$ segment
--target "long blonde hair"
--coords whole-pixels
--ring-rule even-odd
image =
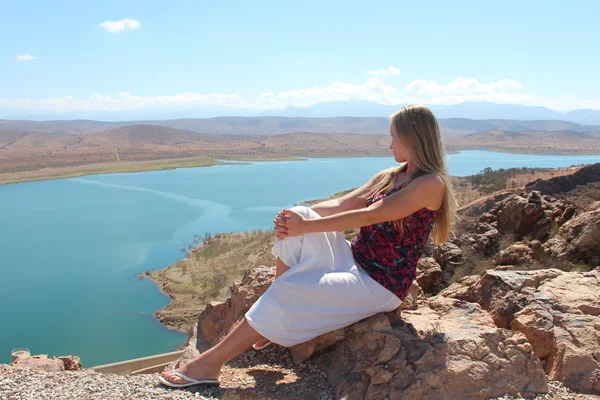
[[[434,174],[440,177],[443,181],[445,189],[443,202],[436,217],[431,235],[434,243],[443,243],[447,241],[452,230],[455,220],[456,201],[450,178],[445,161],[445,154],[441,139],[439,125],[433,113],[425,105],[409,105],[403,107],[390,117],[390,125],[392,133],[398,137],[411,155],[411,161],[416,167],[416,171],[409,178],[406,184],[423,175]],[[367,198],[392,190],[399,173],[406,171],[407,162],[397,167],[390,168],[382,171],[375,176],[369,191],[363,196]],[[403,220],[395,221],[396,226],[402,229]]]

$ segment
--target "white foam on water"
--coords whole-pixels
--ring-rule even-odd
[[[94,180],[77,178],[72,178],[68,180],[89,185],[94,185],[109,188],[133,191],[147,193],[178,202],[204,211],[210,211],[213,216],[225,216],[229,214],[231,210],[231,207],[227,205],[206,200],[192,198],[172,193],[151,189],[141,187],[106,183]]]

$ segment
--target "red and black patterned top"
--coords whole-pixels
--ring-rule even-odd
[[[373,279],[389,290],[402,300],[406,297],[409,288],[416,276],[416,266],[425,248],[438,211],[434,211],[423,208],[404,218],[403,227],[403,232],[396,228],[392,222],[385,222],[363,227],[352,245],[353,254],[356,261]],[[367,207],[383,198],[396,192],[402,188],[404,184],[392,189],[389,193],[377,195],[367,200]]]

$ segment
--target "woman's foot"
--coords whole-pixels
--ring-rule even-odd
[[[263,349],[271,344],[271,342],[267,339],[261,339],[253,344],[253,349],[258,350],[259,350]]]
[[[206,380],[219,380],[220,372],[221,367],[216,368],[203,360],[202,357],[198,357],[186,365],[175,370],[171,370],[162,372],[161,375],[166,381],[176,384],[185,384],[190,382],[174,373],[177,372],[190,378],[201,381]]]

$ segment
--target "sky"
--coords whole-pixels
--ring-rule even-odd
[[[454,104],[469,100],[544,106],[561,111],[583,108],[600,109],[600,23],[600,0],[580,0],[426,1],[280,1],[141,0],[65,1],[0,0],[0,108],[60,111],[117,111],[158,107],[222,106],[257,109],[283,108],[290,105],[305,106],[325,101],[356,99],[395,104],[418,101],[430,104]]]

